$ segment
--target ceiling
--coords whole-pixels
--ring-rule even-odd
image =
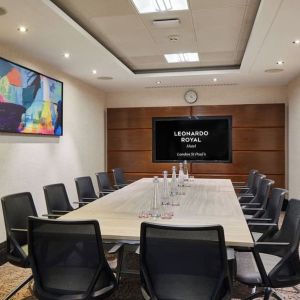
[[[186,86],[235,84],[248,85],[285,85],[300,73],[300,45],[293,44],[294,39],[300,39],[300,0],[189,0],[190,11],[166,13],[163,17],[177,17],[181,20],[178,28],[153,28],[152,20],[161,18],[161,14],[138,15],[130,0],[1,0],[0,5],[7,13],[0,16],[0,44],[27,54],[81,80],[108,92],[141,89]],[[179,69],[178,64],[165,72],[169,66],[162,58],[164,51],[199,51],[200,65],[181,65],[184,69]],[[172,43],[167,39],[170,34],[179,36],[178,42]],[[29,31],[23,34],[16,29],[20,25],[26,25]],[[278,73],[266,73],[266,69],[284,69]],[[64,58],[63,52],[70,52],[70,58]],[[284,64],[280,66],[275,63],[279,60],[283,60]],[[102,76],[114,78],[111,80],[102,80]],[[64,5],[63,10],[52,2]],[[97,74],[93,74],[91,70],[97,70]],[[153,72],[142,72],[146,70]]]
[[[217,69],[221,67],[226,68],[239,68],[242,60],[260,2],[260,0],[217,1],[207,0],[188,0],[189,10],[155,13],[139,14],[131,0],[84,0],[51,0],[73,19],[90,33],[124,63],[135,73],[146,73],[151,70],[164,71],[171,69]],[[195,52],[199,54],[200,58],[199,62],[168,63],[163,54],[180,53]],[[178,20],[178,24],[169,24],[162,20]]]

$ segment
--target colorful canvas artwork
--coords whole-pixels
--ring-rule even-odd
[[[63,83],[59,81],[4,59],[0,57],[0,131],[5,132],[47,135],[62,136],[62,131]]]

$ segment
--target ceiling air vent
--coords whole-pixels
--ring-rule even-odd
[[[153,26],[161,28],[175,27],[179,25],[180,24],[180,20],[177,18],[173,18],[171,19],[163,19],[153,20],[152,22]]]

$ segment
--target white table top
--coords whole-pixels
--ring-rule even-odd
[[[196,225],[212,225],[219,224],[223,226],[225,234],[225,241],[227,246],[242,246],[249,247],[253,246],[253,241],[249,230],[236,196],[231,181],[227,179],[194,179],[190,187],[184,187],[185,195],[181,196],[180,206],[173,207],[174,215],[172,219],[163,219],[141,218],[138,217],[140,211],[145,210],[149,210],[153,194],[153,183],[151,178],[143,178],[127,186],[61,217],[61,219],[66,220],[96,219],[99,223],[103,239],[138,241],[140,234],[140,224],[144,221],[163,224],[198,226]]]

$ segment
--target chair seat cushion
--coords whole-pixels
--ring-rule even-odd
[[[161,275],[155,276],[153,284],[154,288],[157,292],[158,299],[165,300],[171,299],[174,300],[186,300],[211,299],[211,294],[217,284],[217,279],[203,276],[193,276],[181,274],[159,274]]]
[[[252,252],[237,252],[236,255],[237,268],[237,272],[236,276],[237,280],[243,283],[251,285],[258,285],[262,284],[262,280],[259,272]],[[281,257],[276,256],[262,253],[260,256],[264,266],[267,274],[270,272],[281,259]]]

